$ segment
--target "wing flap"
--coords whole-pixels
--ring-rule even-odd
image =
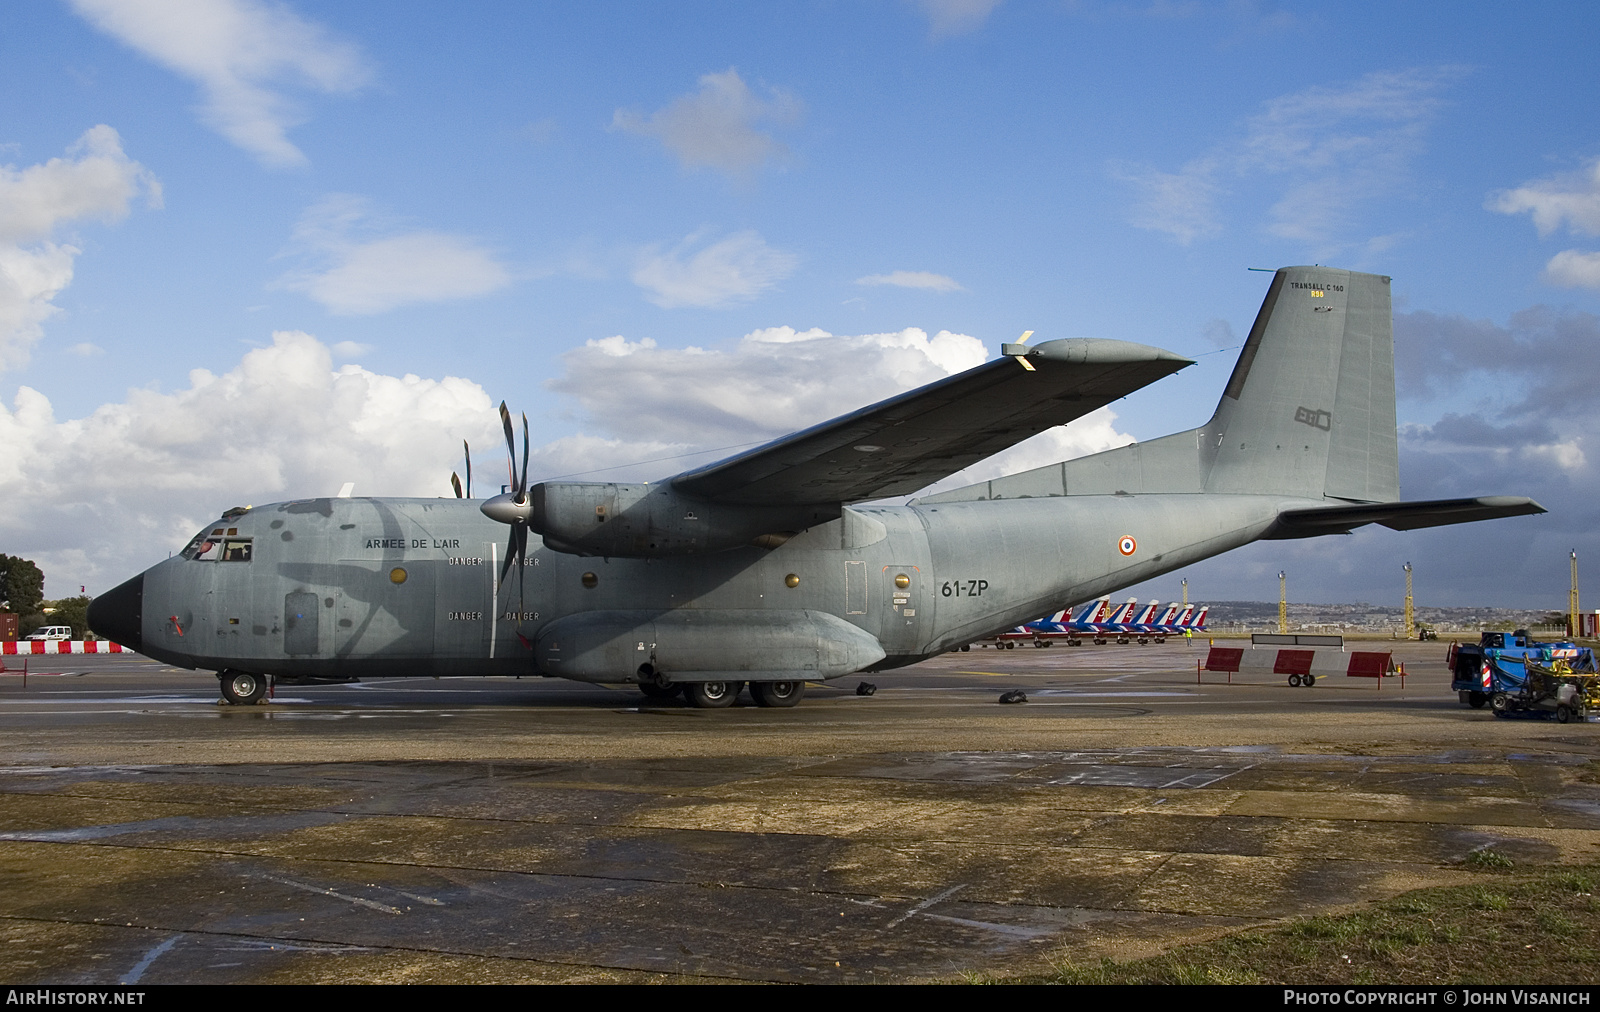
[[[1516,516],[1539,514],[1547,511],[1529,497],[1494,496],[1473,498],[1352,505],[1289,510],[1282,513],[1264,539],[1290,539],[1348,532],[1357,527],[1375,523],[1396,530],[1408,530]]]
[[[1067,339],[1032,346],[1009,345],[1004,357],[674,478],[673,487],[683,493],[728,503],[752,505],[846,503],[912,493],[1044,430],[1069,422],[1193,363],[1188,359],[1150,346],[1101,339]],[[1015,359],[1025,359],[1032,369],[1023,368]]]

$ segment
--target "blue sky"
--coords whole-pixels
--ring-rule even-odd
[[[1394,276],[1405,496],[1533,494],[1552,515],[1410,534],[1368,530],[1353,537],[1255,546],[1188,573],[1196,597],[1272,598],[1280,567],[1309,600],[1397,600],[1406,556],[1429,603],[1563,607],[1567,551],[1600,559],[1593,459],[1600,451],[1594,356],[1600,332],[1600,127],[1595,112],[1597,12],[1591,5],[906,2],[751,4],[366,4],[41,0],[0,10],[0,346],[0,540],[44,565],[50,594],[103,589],[162,556],[224,506],[327,493],[353,479],[359,494],[445,494],[464,437],[478,447],[478,475],[500,468],[491,406],[503,398],[529,413],[540,448],[534,477],[583,472],[651,479],[981,361],[1020,332],[1139,340],[1198,358],[1197,367],[988,464],[984,476],[1196,425],[1210,413],[1266,285],[1251,268],[1321,262]],[[1177,574],[1139,592],[1175,595]]]

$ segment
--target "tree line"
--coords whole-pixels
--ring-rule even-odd
[[[0,612],[11,612],[19,615],[18,636],[25,636],[45,625],[66,625],[72,628],[74,639],[84,639],[88,633],[87,609],[91,599],[85,595],[48,602],[43,596],[44,577],[42,572],[33,561],[0,553]],[[53,609],[48,615],[43,611],[47,606]]]

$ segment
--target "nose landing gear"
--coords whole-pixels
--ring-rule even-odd
[[[267,677],[245,671],[225,670],[218,673],[222,697],[229,705],[254,705],[264,700],[268,687]]]

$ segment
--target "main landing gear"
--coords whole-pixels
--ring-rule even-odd
[[[636,686],[650,702],[665,703],[681,693],[686,703],[696,708],[713,709],[730,707],[736,702],[745,685],[743,681],[707,681],[703,682],[670,683],[663,685],[653,682],[641,682]],[[797,705],[804,696],[806,682],[797,680],[751,682],[748,687],[757,706],[772,708],[788,708]]]
[[[268,690],[268,680],[264,675],[228,669],[218,673],[222,697],[229,705],[255,705],[264,699]]]

